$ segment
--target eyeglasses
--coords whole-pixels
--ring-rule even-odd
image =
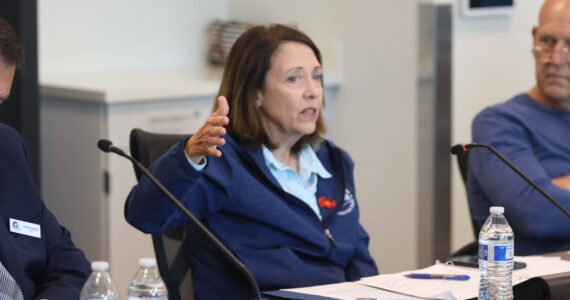
[[[555,45],[545,44],[540,44],[542,45],[537,45],[533,47],[532,51],[536,58],[540,60],[543,63],[547,63],[552,61],[552,56],[555,50]],[[565,46],[559,49],[559,54],[563,63],[570,64],[570,46]]]

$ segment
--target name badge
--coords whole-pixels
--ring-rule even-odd
[[[11,232],[38,238],[41,238],[41,230],[40,225],[23,221],[10,218],[9,220],[10,224],[10,230]]]

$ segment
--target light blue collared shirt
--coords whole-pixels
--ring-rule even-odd
[[[321,220],[322,218],[317,202],[316,196],[318,176],[322,178],[329,178],[333,176],[326,170],[318,158],[312,147],[308,145],[304,146],[299,153],[298,161],[299,173],[295,172],[292,168],[278,161],[270,150],[263,144],[262,149],[265,161],[273,176],[277,179],[283,190],[305,202],[315,213]]]
[[[300,150],[298,159],[299,173],[295,172],[292,168],[278,161],[270,150],[264,145],[262,145],[262,150],[265,162],[271,172],[283,189],[283,190],[305,202],[315,213],[319,219],[322,219],[318,205],[316,195],[318,176],[322,178],[329,178],[333,176],[324,168],[311,146],[306,145]],[[185,155],[189,163],[195,170],[200,171],[206,166],[206,160],[201,164],[195,164],[185,152]]]
[[[197,171],[201,171],[205,168],[207,160],[207,158],[205,155],[202,161],[198,164],[193,161],[186,152],[185,150],[184,152],[185,156],[189,164]]]

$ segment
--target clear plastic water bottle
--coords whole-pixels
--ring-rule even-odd
[[[108,262],[102,261],[93,261],[91,265],[92,272],[82,289],[80,295],[80,300],[118,300],[120,299],[118,290],[112,281],[108,269],[109,267]]]
[[[156,260],[153,258],[140,258],[139,263],[140,267],[128,288],[128,300],[141,300],[145,299],[160,300],[168,300],[168,293],[166,287],[159,274],[156,264]]]
[[[479,299],[491,299],[496,300],[513,299],[512,278],[514,251],[514,236],[511,228],[503,214],[505,208],[497,206],[490,208],[490,215],[484,224],[479,235],[479,262],[480,278]]]

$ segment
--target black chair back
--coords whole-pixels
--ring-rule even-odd
[[[452,254],[451,256],[469,255],[473,255],[477,254],[478,250],[478,238],[480,229],[475,222],[472,215],[471,207],[468,205],[471,218],[472,228],[474,236],[474,241],[464,246]],[[468,171],[468,162],[470,151],[461,151],[457,156],[457,161],[462,178],[466,191],[468,187],[467,177]]]
[[[152,240],[158,267],[162,278],[166,285],[169,293],[169,299],[174,300],[187,299],[194,300],[194,296],[190,266],[190,259],[185,248],[186,232],[186,226],[183,225],[169,229],[165,232],[152,234]],[[131,155],[143,165],[147,167],[177,142],[188,137],[190,135],[171,135],[150,133],[139,129],[132,129],[130,137],[130,147]],[[136,178],[140,180],[142,173],[134,166]]]
[[[467,191],[468,185],[467,179],[468,167],[468,162],[470,151],[463,151],[457,155],[457,160],[465,188]],[[475,222],[472,216],[471,206],[467,206],[469,207],[469,212],[471,217],[473,233],[474,233],[474,237],[477,241],[479,233],[480,229]]]

